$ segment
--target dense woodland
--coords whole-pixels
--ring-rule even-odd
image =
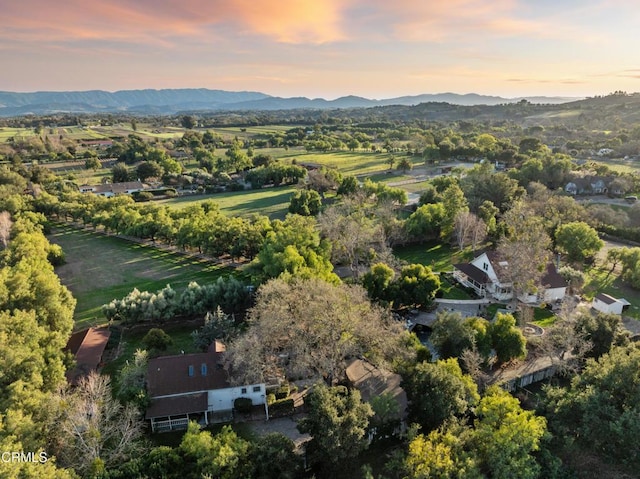
[[[402,261],[396,251],[408,245],[444,245],[469,257],[486,248],[514,267],[507,271],[515,293],[541,292],[544,266],[561,255],[560,273],[569,283],[572,297],[582,294],[597,261],[630,293],[640,287],[640,207],[579,202],[563,190],[568,182],[585,177],[606,177],[610,196],[622,198],[640,193],[640,176],[635,167],[640,148],[640,116],[636,121],[637,95],[619,94],[556,106],[521,104],[490,107],[458,107],[443,104],[337,111],[140,118],[111,116],[2,119],[3,128],[28,128],[0,145],[0,451],[45,452],[49,461],[0,464],[2,478],[258,477],[506,478],[634,477],[640,465],[636,439],[640,430],[640,350],[618,316],[591,313],[568,302],[556,310],[542,337],[528,337],[523,331],[534,311],[520,303],[509,313],[467,318],[453,312],[440,313],[432,329],[429,348],[403,326],[415,311],[431,311],[451,280],[433,264]],[[145,374],[148,358],[159,354],[171,339],[162,329],[165,322],[203,320],[192,336],[197,349],[204,349],[215,338],[227,342],[226,362],[233,382],[316,380],[297,429],[312,435],[303,457],[289,438],[276,434],[245,439],[230,425],[212,432],[193,423],[175,445],[159,445],[144,428]],[[65,252],[46,238],[60,224],[170,247],[225,265],[226,275],[205,284],[191,283],[184,289],[137,290],[103,305],[101,321],[120,328],[150,325],[144,347],[112,376],[93,374],[71,390],[64,374],[74,361],[62,351],[74,327],[75,300],[54,269],[65,261]],[[384,172],[457,165],[425,180],[418,203],[408,206],[407,190],[327,166],[279,159],[278,150],[308,152],[362,152],[363,161],[379,161]],[[295,185],[286,216],[226,215],[212,196],[179,209],[153,200],[192,192],[267,190],[284,184]],[[397,427],[397,404],[383,395],[368,402],[344,380],[347,360],[359,357],[400,374],[409,400],[407,428]],[[81,192],[74,174],[55,174],[57,162],[81,160],[86,171],[108,169],[111,182],[141,180],[155,183],[155,193],[106,197]],[[491,381],[495,371],[541,357],[549,358],[562,374],[529,391],[507,392]],[[98,148],[58,133],[66,125],[127,126]],[[180,136],[152,139],[138,128],[144,123],[154,128],[182,127]],[[251,134],[244,126],[277,124],[284,127]],[[603,238],[628,242],[602,254]],[[239,127],[232,138],[214,130],[222,125]],[[625,158],[629,168],[616,168],[616,159]]]

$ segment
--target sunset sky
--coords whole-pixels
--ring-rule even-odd
[[[592,96],[619,90],[640,92],[640,8],[634,0],[182,0],[0,0],[0,90],[11,91],[171,88],[202,88],[258,91],[273,95],[334,98],[351,94],[373,98],[444,92],[493,94],[508,97],[531,95]]]

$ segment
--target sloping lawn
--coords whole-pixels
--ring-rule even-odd
[[[452,264],[470,261],[473,257],[473,253],[469,247],[461,251],[444,244],[434,243],[421,244],[399,247],[394,250],[395,256],[409,263],[417,263],[431,267],[432,271],[443,272],[452,271]]]

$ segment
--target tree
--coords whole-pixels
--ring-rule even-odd
[[[552,387],[547,389],[546,411],[552,433],[556,436],[566,438],[571,442],[576,441],[596,454],[612,459],[636,472],[640,466],[636,439],[640,433],[640,349],[636,344],[623,347],[615,347],[597,360],[589,359],[583,372],[573,378],[568,388]]]
[[[194,345],[198,350],[204,351],[217,339],[226,342],[234,336],[235,332],[235,326],[233,317],[224,313],[219,305],[213,313],[207,312],[204,319],[204,325],[199,329],[192,332],[192,336]]]
[[[494,322],[490,324],[488,331],[499,363],[504,363],[514,359],[523,359],[526,355],[526,340],[520,329],[516,327],[516,319],[510,314],[498,313]]]
[[[459,249],[462,250],[469,244],[471,245],[473,250],[475,251],[477,245],[485,239],[487,234],[487,226],[482,220],[472,213],[466,211],[462,211],[454,218],[454,233]]]
[[[371,299],[386,301],[390,300],[390,286],[395,275],[395,273],[393,269],[384,263],[377,263],[371,266],[370,271],[363,275],[362,280],[362,284]]]
[[[359,186],[357,178],[354,176],[345,176],[342,180],[336,194],[345,196],[354,194],[358,190]]]
[[[11,219],[11,214],[7,211],[2,211],[0,214],[0,243],[3,249],[8,247],[9,240],[13,223]]]
[[[398,162],[397,167],[397,169],[403,173],[403,174],[407,172],[408,171],[412,170],[413,166],[411,162],[405,157],[404,157]]]
[[[181,123],[184,128],[188,129],[192,129],[196,127],[197,125],[197,119],[193,116],[189,115],[185,115],[181,117]]]
[[[171,337],[163,330],[159,328],[151,328],[145,335],[142,340],[143,345],[149,350],[165,351],[173,342]]]
[[[118,386],[117,397],[124,403],[132,402],[140,408],[146,408],[147,404],[147,399],[145,385],[148,360],[148,353],[144,350],[137,349],[134,354],[133,361],[126,363],[120,371],[118,378]]]
[[[94,170],[94,171],[102,168],[102,164],[96,157],[92,157],[85,160],[85,169],[89,170],[90,169]]]
[[[55,450],[61,463],[72,467],[83,476],[101,474],[113,467],[133,457],[141,451],[140,439],[143,431],[143,423],[136,408],[130,405],[123,406],[113,398],[109,378],[92,372],[90,375],[82,379],[75,390],[63,392],[58,399],[58,406],[61,416]]]
[[[437,292],[440,288],[440,279],[430,268],[419,264],[412,264],[403,267],[400,274],[399,278],[393,282],[391,294],[395,304],[405,306],[427,307],[431,304]]]
[[[292,278],[288,282],[278,278],[262,285],[258,291],[255,306],[249,311],[247,331],[230,344],[227,353],[234,382],[242,383],[264,382],[266,377],[278,377],[283,373],[289,378],[307,377],[324,378],[328,385],[343,378],[347,358],[365,354],[373,362],[380,362],[394,354],[399,346],[401,325],[390,318],[385,311],[369,303],[364,290],[360,286],[332,285],[316,278],[308,279]]]
[[[318,277],[334,283],[339,282],[339,278],[333,273],[333,266],[330,261],[331,253],[331,244],[325,240],[321,240],[319,233],[315,227],[315,218],[305,217],[297,215],[288,215],[284,221],[276,220],[272,223],[272,231],[268,232],[261,248],[251,265],[252,270],[257,278],[261,280],[277,277],[281,275],[295,276],[303,278]]]
[[[427,432],[440,427],[446,420],[466,414],[467,410],[478,402],[479,398],[476,384],[470,376],[463,374],[456,359],[451,358],[433,363],[424,362],[416,365],[405,378],[403,385],[410,401],[409,406],[409,419],[421,425]]]
[[[443,204],[437,203],[435,204],[426,204],[421,206],[406,219],[405,224],[405,228],[408,235],[417,240],[424,241],[436,238],[441,235],[441,231],[447,214]]]
[[[302,468],[301,459],[295,450],[296,446],[292,440],[280,433],[271,433],[261,437],[250,444],[247,461],[251,470],[247,477],[258,479],[294,479],[298,477]]]
[[[292,194],[288,210],[290,213],[297,214],[304,216],[315,216],[319,213],[322,203],[320,195],[317,191],[311,190],[298,190]]]
[[[628,334],[623,327],[621,317],[613,314],[597,313],[595,316],[587,312],[579,315],[576,320],[575,327],[576,333],[591,344],[590,350],[586,353],[585,357],[599,358],[610,351],[613,346],[621,346],[628,343]]]
[[[306,398],[305,403],[309,410],[308,416],[302,419],[297,425],[300,432],[311,434],[312,438],[306,450],[310,451],[313,462],[327,463],[334,467],[339,466],[341,462],[354,458],[367,447],[368,443],[366,435],[370,417],[374,414],[369,404],[362,402],[359,391],[355,389],[349,390],[343,386],[329,387],[323,384],[317,384]]]
[[[140,181],[144,181],[150,178],[160,178],[163,174],[163,170],[161,166],[157,162],[153,161],[145,161],[140,163],[136,169],[136,174]]]
[[[550,250],[551,240],[545,230],[540,218],[534,215],[523,202],[519,202],[503,216],[503,223],[508,230],[508,234],[499,241],[498,248],[498,256],[506,263],[506,267],[502,268],[503,282],[511,282],[515,299],[525,293],[540,290],[541,286],[541,280],[550,257]]]
[[[569,261],[581,262],[590,259],[604,246],[604,242],[600,239],[596,230],[583,222],[572,222],[561,226],[556,230],[555,237],[557,246],[560,251],[568,255]]]
[[[454,184],[447,188],[442,194],[442,203],[445,213],[442,223],[440,237],[447,240],[451,237],[454,231],[455,218],[457,217],[460,212],[468,210],[468,204],[463,192],[459,186]]]
[[[111,169],[113,183],[126,182],[130,180],[130,174],[128,169],[124,163],[116,163]]]
[[[488,321],[478,318],[463,318],[461,314],[457,312],[449,312],[443,311],[438,313],[437,319],[433,324],[433,329],[430,339],[438,353],[439,357],[443,359],[460,357],[465,350],[472,349],[477,346],[486,356],[491,348],[491,343],[488,331]]]
[[[238,436],[229,425],[225,425],[218,434],[212,435],[210,431],[201,431],[197,423],[191,421],[178,449],[182,459],[182,473],[189,477],[197,478],[206,477],[214,477],[222,479],[232,479],[238,477],[247,477],[245,468],[248,468],[247,459],[249,448],[249,443]]]

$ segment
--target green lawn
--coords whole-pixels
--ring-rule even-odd
[[[443,272],[452,271],[452,264],[470,261],[473,257],[473,253],[470,248],[461,251],[456,248],[454,249],[447,245],[430,243],[413,245],[396,248],[394,251],[395,256],[409,263],[417,263],[432,267],[432,271]]]
[[[203,284],[209,282],[232,272],[220,266],[116,238],[80,230],[67,226],[57,226],[49,237],[52,242],[61,245],[66,255],[67,264],[55,269],[63,283],[70,289],[77,301],[76,311],[74,316],[76,329],[104,322],[100,306],[116,298],[122,298],[135,287],[141,290],[156,291],[169,284],[176,289],[184,288],[191,280]]]
[[[455,281],[450,281],[442,275],[440,277],[441,284],[442,298],[445,299],[456,299],[463,300],[476,299],[473,297]]]
[[[266,188],[258,190],[251,190],[235,192],[220,193],[208,195],[184,196],[166,200],[159,201],[158,203],[167,205],[173,208],[180,208],[206,200],[212,200],[219,204],[221,211],[230,216],[245,216],[253,213],[257,213],[274,218],[284,218],[287,212],[292,193],[296,190],[296,186],[282,186],[284,187]]]

